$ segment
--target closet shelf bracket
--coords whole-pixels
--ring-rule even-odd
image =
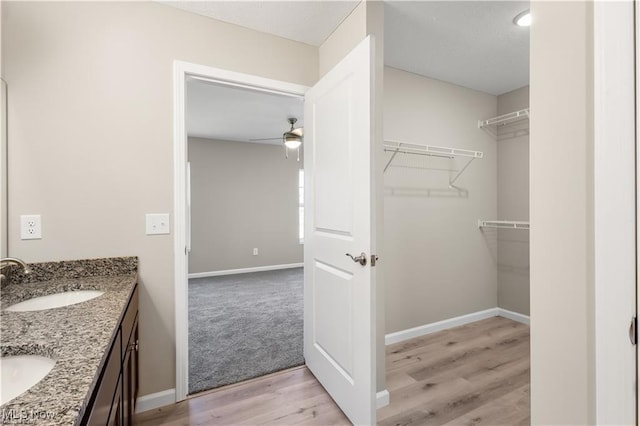
[[[512,229],[517,229],[530,230],[530,223],[527,221],[498,221],[478,220],[478,228],[489,228]]]
[[[385,173],[398,154],[417,155],[437,157],[453,159],[457,157],[468,158],[467,162],[457,173],[454,177],[450,179],[449,184],[452,187],[457,180],[470,164],[473,160],[483,158],[483,153],[479,151],[475,151],[455,148],[411,143],[391,140],[385,140],[384,147],[384,151],[393,153],[383,169]]]

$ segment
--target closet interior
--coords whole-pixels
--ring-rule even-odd
[[[527,322],[529,313],[529,227],[528,140],[529,132],[528,85],[497,96],[390,68],[385,73],[385,205],[385,234],[387,298],[387,334],[488,310]]]
[[[528,29],[516,26],[512,18],[530,6],[525,2],[460,2],[428,2],[417,5],[391,5],[385,8],[385,20],[404,20],[411,27],[409,17],[422,17],[428,24],[426,29],[414,29],[414,35],[387,33],[385,43],[384,108],[384,260],[387,361],[387,386],[391,395],[391,406],[379,411],[380,424],[407,421],[408,416],[430,415],[425,407],[437,414],[433,425],[464,418],[448,417],[438,407],[462,400],[470,413],[493,404],[494,400],[467,404],[467,397],[485,395],[492,389],[500,389],[500,396],[521,402],[521,411],[505,413],[526,422],[529,415],[529,124],[532,113],[529,108]],[[397,51],[388,48],[397,38],[408,44],[423,56],[412,70],[393,67]],[[433,399],[425,389],[456,387],[456,379],[468,383],[457,393]],[[394,408],[394,399],[412,408],[402,413]],[[494,417],[495,422],[516,422],[516,418]],[[412,404],[402,398],[416,399]]]

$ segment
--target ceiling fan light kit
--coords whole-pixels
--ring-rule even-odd
[[[288,158],[288,153],[289,149],[293,149],[297,150],[297,161],[301,160],[300,159],[300,147],[302,143],[302,128],[298,128],[294,129],[294,126],[298,119],[291,117],[287,119],[291,126],[291,129],[283,134],[283,140],[285,147],[285,158],[289,159]]]
[[[281,138],[268,138],[248,139],[252,142],[259,141],[278,140],[282,140],[285,148],[285,158],[288,158],[288,149],[298,150],[297,155],[299,162],[300,156],[300,148],[302,143],[303,135],[303,128],[294,128],[295,123],[297,122],[297,118],[293,117],[289,117],[287,120],[291,127],[290,129],[283,134]]]
[[[301,140],[300,136],[294,134],[287,133],[284,137],[284,143],[288,149],[297,149],[301,144]]]
[[[297,160],[299,163],[300,159],[300,151],[299,146],[300,148],[301,143],[302,142],[298,141],[296,146],[294,147],[289,146],[289,145],[285,140],[285,158],[288,159],[288,153],[289,149],[295,149],[297,153]],[[296,142],[290,142],[292,144]]]

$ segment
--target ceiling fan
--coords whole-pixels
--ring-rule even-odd
[[[250,141],[282,140],[284,144],[285,148],[285,157],[288,158],[288,149],[297,149],[298,161],[300,156],[300,147],[302,142],[303,134],[303,127],[294,128],[295,123],[297,122],[297,118],[293,117],[289,117],[287,120],[291,126],[290,130],[286,131],[282,136],[278,137],[270,138],[266,138],[250,139]]]

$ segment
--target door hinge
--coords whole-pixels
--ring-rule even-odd
[[[637,331],[637,317],[635,316],[631,318],[629,329],[629,337],[632,344],[632,345],[636,345],[637,343],[637,336],[638,338]]]
[[[373,254],[371,256],[371,266],[374,267],[375,267],[377,262],[379,258],[377,255]]]

